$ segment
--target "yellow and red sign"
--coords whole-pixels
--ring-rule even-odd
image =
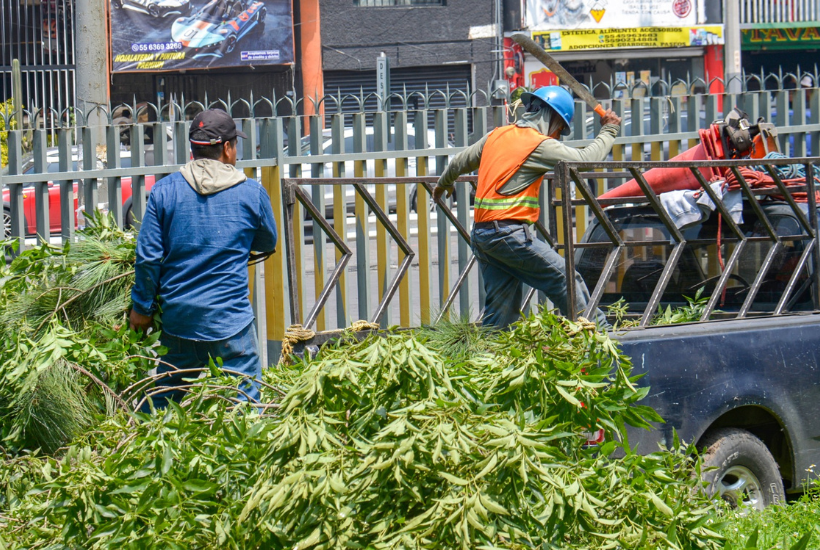
[[[718,45],[724,43],[723,26],[713,26],[620,28],[543,31],[533,33],[533,39],[548,51],[565,51],[622,48],[661,48]]]

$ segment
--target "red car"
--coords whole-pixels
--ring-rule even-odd
[[[51,234],[59,234],[61,230],[61,201],[59,184],[49,181],[48,185],[49,193],[49,221]],[[28,236],[37,234],[34,185],[23,188],[25,229]],[[132,186],[131,177],[122,177],[121,182],[125,225],[129,226],[134,222],[131,207]],[[11,234],[11,217],[10,194],[8,188],[3,188],[3,217],[5,238],[9,238]],[[52,173],[59,172],[59,166],[56,148],[49,150],[47,154],[47,172]],[[77,221],[78,199],[78,181],[74,180],[74,199],[73,208],[76,228]],[[121,154],[121,167],[126,168],[131,166],[129,153],[124,150]],[[146,193],[151,189],[155,181],[154,176],[148,174],[145,178]],[[23,166],[23,174],[33,174],[33,163],[30,161]],[[76,171],[78,167],[78,160],[75,147],[72,170]],[[100,200],[104,202],[108,199],[101,195]],[[103,165],[99,162],[97,168],[102,169]]]

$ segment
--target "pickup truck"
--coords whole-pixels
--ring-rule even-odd
[[[800,492],[814,464],[820,464],[820,314],[815,310],[810,262],[792,282],[781,314],[773,315],[807,246],[813,246],[791,205],[769,197],[756,201],[781,240],[782,247],[771,259],[771,266],[755,287],[757,294],[745,318],[737,316],[772,245],[764,223],[745,198],[741,230],[749,239],[708,322],[614,330],[613,336],[632,359],[634,374],[645,374],[639,383],[652,389],[643,403],[652,407],[666,420],[653,431],[630,430],[630,445],[643,453],[655,452],[660,444],[670,444],[675,430],[681,439],[705,450],[704,464],[717,468],[704,475],[712,490],[729,502],[759,508],[785,501],[786,493]],[[673,239],[656,210],[645,203],[608,206],[603,210],[624,241],[646,243],[623,248],[599,303],[603,308],[623,298],[634,315],[644,312],[672,249]],[[721,272],[718,246],[721,236],[725,262],[737,244],[724,223],[719,237],[719,216],[714,212],[707,220],[682,231],[687,243],[660,299],[662,308],[682,306],[701,289],[704,296],[712,295]],[[574,255],[576,268],[592,291],[601,278],[608,249],[577,247]],[[600,243],[608,240],[602,224],[597,219],[591,222],[580,243]],[[798,207],[806,213],[808,209],[804,203]]]

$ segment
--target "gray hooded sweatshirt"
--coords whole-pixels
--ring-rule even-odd
[[[521,167],[498,191],[501,195],[515,195],[536,181],[544,174],[552,171],[559,160],[570,161],[593,162],[605,160],[614,143],[620,129],[619,125],[608,124],[603,126],[599,134],[592,143],[583,148],[571,148],[554,139],[546,139],[530,154]],[[438,185],[447,189],[452,188],[458,176],[477,170],[480,165],[483,148],[490,134],[456,155],[450,162],[447,168],[438,181]],[[549,135],[551,116],[557,116],[550,107],[530,113],[526,113],[515,124],[519,126],[533,128],[545,136]]]
[[[180,173],[192,188],[200,195],[210,195],[224,190],[243,182],[247,179],[244,173],[238,170],[234,166],[210,159],[198,159],[188,163],[180,169]]]

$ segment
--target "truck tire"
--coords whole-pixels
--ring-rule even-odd
[[[782,480],[777,463],[768,449],[762,441],[746,430],[735,428],[721,428],[709,432],[702,438],[698,448],[707,450],[702,455],[704,469],[712,467],[716,468],[702,474],[710,495],[717,495],[734,507],[745,506],[760,510],[770,505],[785,503],[785,495]]]
[[[3,210],[3,221],[4,235],[3,239],[7,240],[11,238],[11,212],[10,208],[6,208],[4,205]]]

